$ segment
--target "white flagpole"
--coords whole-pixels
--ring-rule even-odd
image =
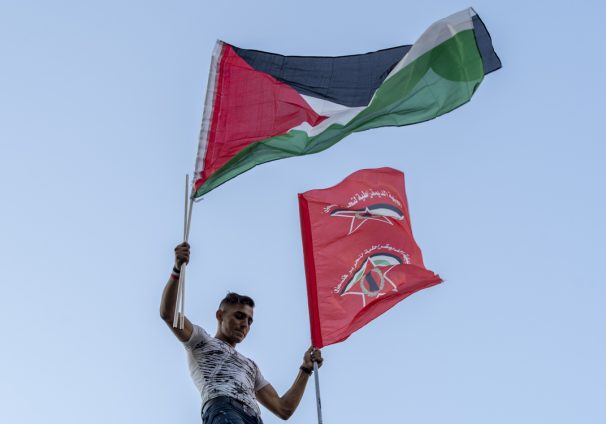
[[[183,330],[184,326],[184,315],[185,317],[184,308],[185,286],[185,266],[183,266],[180,275],[179,281],[180,289],[180,297],[178,300],[179,305],[178,328]]]
[[[313,368],[315,380],[316,398],[317,410],[318,420],[318,424],[322,424],[323,422],[322,418],[321,405],[320,393],[319,378],[319,373],[318,371],[319,369],[316,361],[313,361]],[[313,351],[312,354],[313,356]]]
[[[179,328],[182,329],[184,328],[185,311],[184,305],[185,305],[185,263],[183,267],[183,272],[180,276],[180,279],[182,279],[181,297],[181,301],[180,314],[181,314]],[[189,198],[189,208],[186,223],[187,223],[185,231],[185,236],[184,238],[186,243],[188,241],[191,223],[191,219],[193,207],[194,201],[193,203],[193,198]]]
[[[177,291],[177,295],[173,323],[173,327],[175,328],[184,329],[184,301],[185,285],[186,263],[182,263],[181,267]],[[185,189],[184,227],[183,240],[187,242],[190,228],[193,205],[193,201],[189,196],[189,176],[186,174]]]

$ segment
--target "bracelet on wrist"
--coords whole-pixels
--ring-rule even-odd
[[[171,279],[177,281],[180,279],[180,270],[175,267],[173,267],[171,274]]]
[[[308,375],[311,375],[313,371],[313,369],[308,368],[304,366],[300,366],[300,368],[299,369]]]

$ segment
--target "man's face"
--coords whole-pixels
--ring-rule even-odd
[[[233,305],[227,304],[221,309],[217,311],[218,329],[218,338],[228,343],[233,346],[243,341],[249,331],[253,321],[253,308],[248,305],[237,304]]]

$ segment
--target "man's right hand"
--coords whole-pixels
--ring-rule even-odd
[[[190,339],[193,331],[193,324],[184,316],[184,329],[174,328],[173,326],[178,289],[179,273],[173,271],[163,291],[160,307],[160,315],[161,317],[180,341],[185,342]],[[190,256],[190,245],[185,242],[175,247],[175,268],[180,271],[183,264],[188,263]]]
[[[175,266],[179,271],[182,265],[189,262],[190,252],[190,246],[187,242],[183,242],[174,248],[175,254]]]

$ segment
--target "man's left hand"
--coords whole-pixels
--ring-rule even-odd
[[[304,353],[303,364],[304,368],[313,369],[313,362],[316,362],[319,368],[322,366],[323,360],[320,350],[311,347]]]

